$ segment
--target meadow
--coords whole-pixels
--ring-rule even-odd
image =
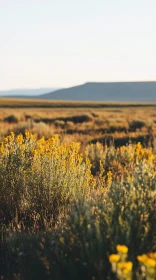
[[[73,103],[32,101],[1,99],[0,104],[0,253],[0,279],[14,280],[55,279],[61,280],[66,279],[84,279],[88,280],[117,279],[127,280],[138,279],[156,280],[156,212],[155,208],[156,196],[156,146],[155,142],[156,124],[155,104],[119,104]]]

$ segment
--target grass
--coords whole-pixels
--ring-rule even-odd
[[[39,138],[44,135],[47,139],[53,135],[58,134],[62,135],[62,141],[69,142],[80,142],[84,148],[89,143],[94,143],[97,141],[104,143],[106,138],[108,139],[108,143],[113,141],[118,146],[126,144],[132,140],[135,144],[139,141],[143,144],[148,142],[152,142],[156,129],[156,124],[155,105],[149,104],[153,106],[148,106],[148,104],[142,104],[140,108],[137,103],[135,108],[126,103],[127,108],[122,104],[113,104],[113,106],[119,106],[114,108],[109,104],[105,104],[109,106],[104,108],[100,107],[95,107],[99,104],[92,103],[92,107],[87,107],[88,103],[58,102],[30,100],[20,100],[0,99],[0,107],[4,101],[6,107],[1,107],[0,116],[0,137],[1,139],[7,135],[12,131],[23,134],[25,130],[29,130]],[[50,104],[50,106],[56,103],[58,107],[43,107],[44,104]],[[78,104],[87,106],[85,107],[79,107],[75,108]],[[71,107],[65,107],[71,104]],[[35,107],[37,103],[39,107]]]

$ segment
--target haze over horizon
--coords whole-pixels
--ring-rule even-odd
[[[33,91],[37,90],[42,92],[44,90],[49,90],[56,91],[62,89],[66,89],[76,87],[87,84],[102,84],[113,83],[111,84],[116,83],[130,83],[128,82],[135,83],[139,83],[144,82],[142,83],[146,82],[144,83],[151,82],[156,82],[156,80],[139,80],[133,81],[135,80],[130,81],[132,80],[126,81],[128,80],[122,81],[118,80],[120,81],[87,81],[80,84],[76,84],[68,86],[62,87],[45,87],[47,86],[43,87],[32,87],[14,88],[4,89],[0,89],[0,93],[3,92],[9,92],[16,91],[18,92],[22,90],[23,91]]]
[[[155,69],[156,61],[156,19],[155,15],[156,3],[154,0],[123,1],[107,0],[81,0],[77,1],[69,0],[46,0],[27,0],[24,3],[18,0],[0,0],[0,90],[21,89],[56,88],[65,88],[83,84],[87,82],[109,82],[142,81],[156,81],[156,73]]]

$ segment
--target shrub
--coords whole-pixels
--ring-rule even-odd
[[[55,120],[54,123],[55,126],[58,127],[64,128],[65,126],[65,122],[62,120]]]
[[[74,123],[71,121],[67,121],[66,124],[66,129],[72,129],[74,127]]]
[[[76,143],[68,144],[59,144],[59,136],[55,136],[47,141],[43,138],[37,141],[34,135],[27,132],[24,138],[21,134],[15,137],[13,133],[4,139],[0,146],[0,182],[1,186],[0,201],[2,216],[9,219],[15,218],[16,215],[22,215],[22,213],[40,213],[46,213],[50,218],[54,218],[66,208],[79,193],[83,193],[85,197],[94,186],[92,186],[93,178],[90,171],[90,164],[88,160],[84,160],[83,156],[79,154],[80,145]]]
[[[140,143],[136,144],[131,144],[117,148],[113,145],[112,144],[109,148],[107,145],[103,145],[97,142],[96,144],[91,144],[87,146],[86,151],[90,161],[91,161],[92,165],[92,170],[93,174],[95,174],[100,171],[100,161],[106,172],[111,171],[113,175],[114,180],[116,180],[118,176],[120,178],[119,179],[128,175],[129,174],[134,174],[135,171],[138,167],[138,165],[142,166],[142,170],[146,170],[151,174],[155,172],[156,165],[155,161],[156,157],[154,153],[153,155],[152,148],[143,148],[141,144]]]
[[[19,120],[18,119],[15,115],[11,115],[5,118],[4,119],[5,122],[12,123],[18,123]]]
[[[146,123],[144,121],[138,120],[134,120],[130,122],[129,125],[129,129],[132,131],[137,131],[135,130],[140,129],[146,126]]]
[[[104,125],[108,127],[110,125],[110,121],[103,118],[98,118],[94,120],[95,125],[100,126],[104,126]],[[106,129],[107,131],[107,128]]]
[[[108,192],[101,195],[94,193],[91,199],[87,200],[83,197],[73,204],[72,208],[63,224],[54,232],[41,233],[37,236],[33,235],[25,235],[17,234],[9,239],[9,256],[18,262],[13,264],[18,268],[18,273],[22,274],[22,279],[31,279],[39,267],[40,274],[38,279],[89,279],[114,279],[111,270],[109,262],[109,255],[113,253],[117,244],[124,244],[129,247],[128,258],[134,263],[134,269],[136,269],[136,263],[137,255],[153,251],[155,247],[155,237],[153,233],[155,228],[155,207],[153,186],[155,188],[156,180],[151,183],[143,181],[136,177],[135,182],[124,182],[121,184],[113,183]],[[36,267],[31,265],[36,263]]]
[[[92,117],[88,115],[80,115],[76,116],[73,116],[65,118],[64,117],[64,121],[72,121],[74,123],[79,123],[88,122],[92,121]]]
[[[46,139],[47,139],[53,136],[54,135],[54,131],[52,126],[45,124],[47,123],[41,122],[36,123],[31,120],[30,122],[24,121],[19,124],[14,126],[14,132],[16,135],[21,134],[24,136],[25,134],[25,132],[29,130],[31,133],[35,135],[37,139],[38,139],[42,138],[43,134]],[[9,134],[11,131],[12,130],[9,130]]]
[[[81,146],[77,143],[63,144],[57,135],[48,140],[43,139],[37,140],[35,136],[27,132],[24,136],[20,135],[16,136],[12,132],[0,145],[0,256],[1,260],[0,264],[1,274],[4,279],[43,279],[47,280],[54,279],[84,279],[89,280],[116,279],[112,273],[109,261],[109,256],[114,253],[117,244],[125,244],[129,249],[127,257],[133,264],[135,272],[137,264],[136,260],[138,256],[155,250],[156,241],[155,234],[155,224],[156,214],[155,210],[156,176],[156,157],[151,148],[143,148],[140,143],[116,148],[112,146],[98,144],[89,146],[82,155],[79,150]]]

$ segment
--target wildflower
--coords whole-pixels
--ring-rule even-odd
[[[141,255],[137,256],[137,260],[142,263],[144,263],[147,259],[148,258],[146,254]]]
[[[152,259],[156,260],[156,252],[154,253],[149,253],[148,256]]]
[[[122,270],[123,273],[126,274],[130,272],[131,270],[132,272],[133,263],[131,262],[119,262],[117,265],[118,269]]]
[[[151,267],[155,268],[153,267],[156,267],[156,260],[149,258],[147,258],[145,262],[144,261],[145,266]]]
[[[122,254],[126,254],[128,252],[128,248],[124,245],[117,245],[116,249],[117,249],[118,252]]]
[[[111,254],[109,257],[109,262],[113,263],[114,262],[118,262],[120,260],[120,256],[117,254]]]

